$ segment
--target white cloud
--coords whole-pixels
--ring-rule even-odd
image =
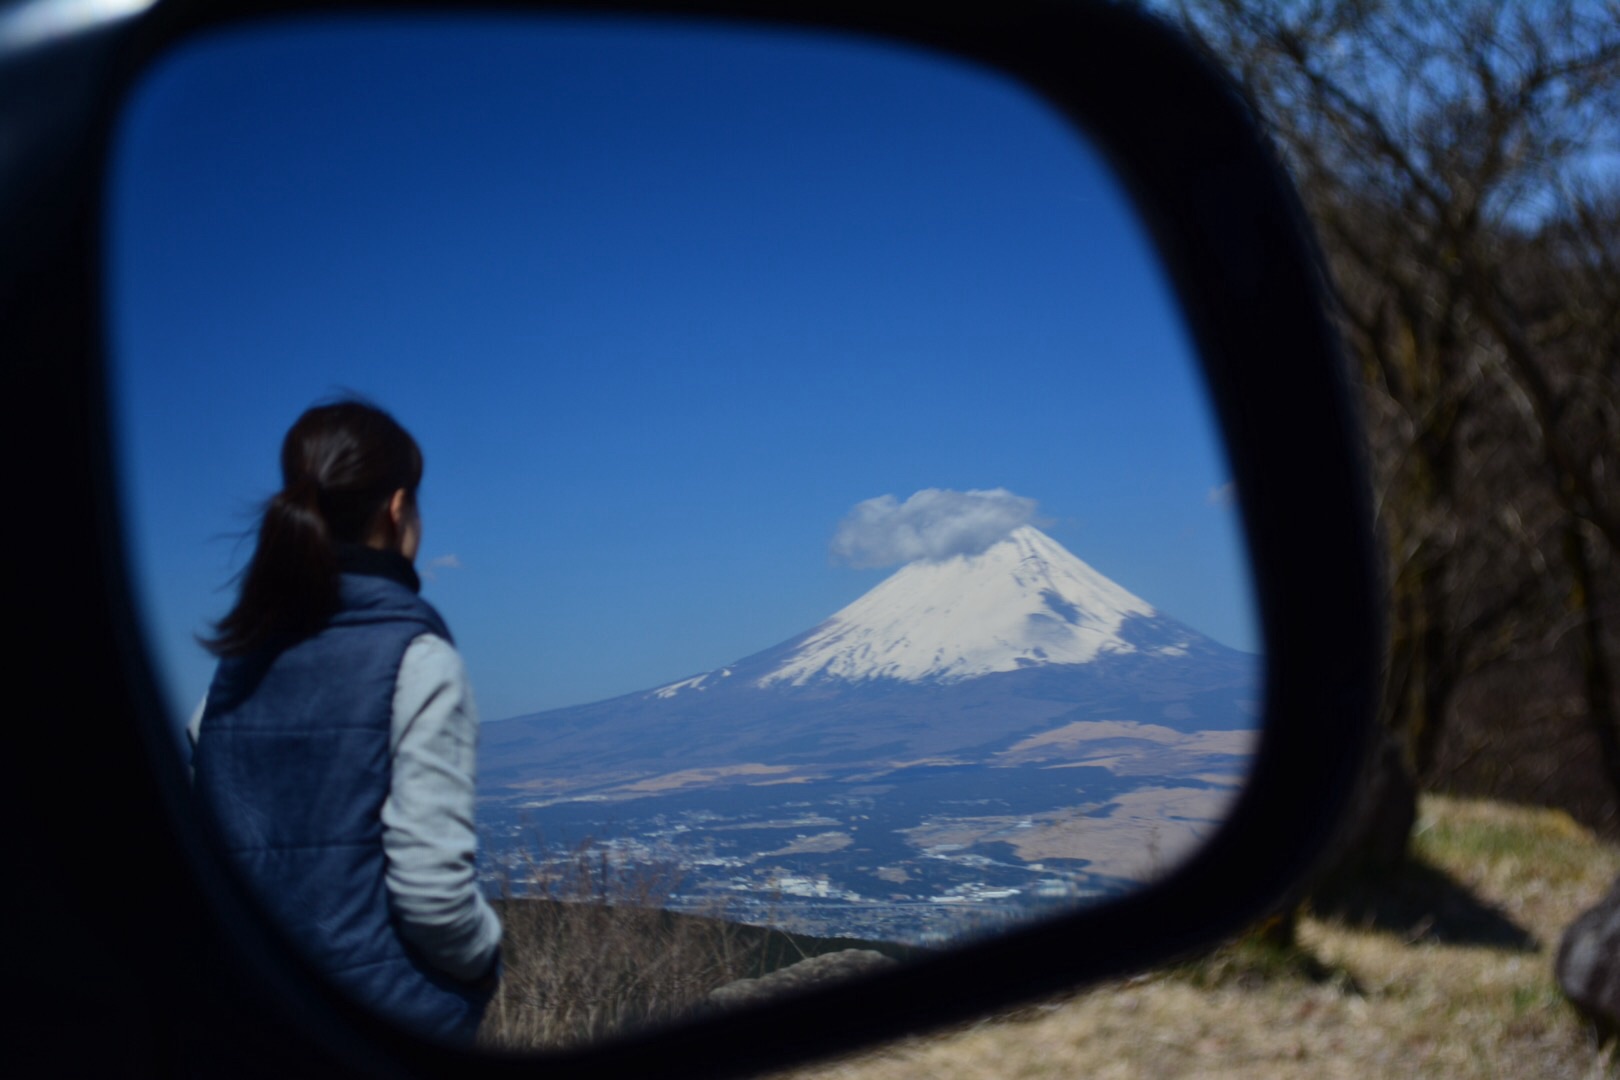
[[[428,581],[433,581],[437,580],[436,570],[457,570],[461,568],[462,564],[457,555],[452,553],[436,557],[426,562],[421,571],[421,576]]]
[[[1236,500],[1235,482],[1230,481],[1210,489],[1206,497],[1206,501],[1210,506],[1225,507],[1234,505]]]
[[[1035,520],[1037,501],[1015,495],[1003,488],[963,491],[930,488],[917,491],[903,502],[889,494],[857,503],[838,525],[830,547],[835,558],[856,567],[882,567],[921,559],[934,560],[982,552],[1017,528]]]

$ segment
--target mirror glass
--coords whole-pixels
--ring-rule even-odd
[[[598,1037],[651,1013],[551,1023],[573,992],[543,989],[566,965],[567,915],[594,905],[690,917],[617,924],[646,980],[657,956],[703,969],[698,1008],[714,987],[816,952],[864,950],[896,957],[1131,892],[1210,836],[1242,782],[1257,738],[1263,668],[1236,499],[1185,324],[1147,235],[1103,157],[1041,100],[1000,74],[892,43],[724,24],[478,17],[271,22],[194,42],[149,73],[122,119],[107,206],[111,375],[130,567],[177,736],[208,687],[213,660],[196,642],[230,606],[261,502],[278,489],[277,448],[292,419],[319,398],[352,391],[392,412],[425,452],[418,572],[465,660],[482,720],[476,791],[483,885],[508,914],[508,983],[530,963],[529,1046]],[[769,954],[749,970],[713,967],[715,927]],[[549,922],[517,919],[523,901],[551,900]]]

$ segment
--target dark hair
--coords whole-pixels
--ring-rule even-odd
[[[414,501],[424,462],[415,440],[390,415],[376,407],[352,398],[308,408],[285,434],[280,457],[283,486],[263,507],[254,554],[240,577],[240,591],[235,606],[214,625],[214,636],[200,640],[216,656],[247,654],[277,637],[297,638],[318,630],[336,609],[338,584],[336,543],[363,543],[394,492],[403,488]]]

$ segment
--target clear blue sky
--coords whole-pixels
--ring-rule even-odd
[[[469,665],[485,719],[600,699],[711,669],[808,629],[891,572],[839,565],[828,549],[836,525],[858,501],[926,489],[1004,489],[1036,501],[1046,530],[1083,559],[1172,616],[1240,649],[1257,647],[1236,512],[1185,332],[1156,261],[1107,167],[1055,114],[1000,77],[912,51],[834,38],[635,24],[485,18],[291,24],[198,46],[150,79],[124,121],[107,209],[115,413],[133,565],[149,634],[177,714],[203,694],[212,663],[192,638],[228,607],[255,506],[275,490],[278,442],[296,415],[321,396],[352,389],[395,413],[423,445],[424,593],[446,615]]]

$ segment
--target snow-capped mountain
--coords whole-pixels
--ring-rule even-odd
[[[816,628],[755,685],[764,687],[779,683],[798,686],[815,679],[832,678],[855,682],[873,678],[954,681],[1041,664],[1080,664],[1106,653],[1123,654],[1137,649],[1119,633],[1127,618],[1156,616],[1152,606],[1104,576],[1037,529],[1025,525],[982,553],[910,563]]]
[[[679,868],[685,902],[723,904],[745,921],[817,926],[825,933],[919,942],[977,930],[986,904],[1007,916],[1131,890],[1204,841],[1226,816],[1252,761],[1260,721],[1261,659],[1223,646],[1162,613],[1034,528],[1024,527],[979,554],[909,564],[831,617],[786,642],[709,672],[613,699],[484,725],[479,759],[480,820],[523,854],[507,864],[575,866],[582,842],[597,842],[616,865]]]
[[[1032,527],[1022,527],[980,554],[909,564],[805,634],[713,671],[614,699],[485,725],[480,780],[509,791],[622,790],[642,784],[747,776],[787,782],[830,769],[868,769],[922,759],[991,762],[1064,724],[1105,720],[1186,732],[1252,728],[1256,722],[1259,659],[1230,649],[1169,618]]]

